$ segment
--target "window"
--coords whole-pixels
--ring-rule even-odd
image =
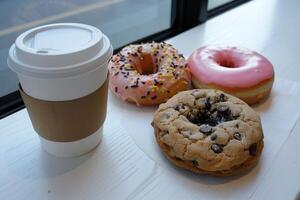
[[[170,28],[171,20],[171,0],[53,0],[49,1],[39,0],[24,0],[22,1],[12,0],[10,1],[0,1],[0,8],[0,40],[0,97],[17,90],[17,85],[18,81],[16,75],[8,69],[6,61],[9,48],[19,34],[27,29],[44,24],[62,22],[71,22],[86,23],[97,27],[103,31],[110,39],[114,48],[117,48],[136,40],[164,30]]]
[[[251,0],[208,0],[207,7],[207,17],[210,18],[224,12],[225,11],[235,7],[244,3]]]
[[[0,119],[5,116],[24,107],[23,103],[17,90],[18,79],[15,74],[8,69],[6,61],[9,48],[19,34],[30,28],[50,23],[69,22],[86,23],[97,27],[105,33],[110,39],[115,50],[131,42],[140,41],[162,40],[175,35],[188,29],[200,23],[204,23],[209,18],[248,0],[51,0],[47,1],[43,0],[5,0],[0,2],[0,105]]]
[[[209,0],[208,3],[208,10],[210,10],[218,7],[225,4],[234,1],[232,0]]]

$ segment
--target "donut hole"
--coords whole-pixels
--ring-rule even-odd
[[[217,64],[222,67],[229,68],[238,68],[244,65],[244,61],[237,55],[227,52],[221,52],[217,54],[216,53],[215,59],[214,59]]]
[[[153,60],[154,60],[151,54],[142,54],[135,62],[134,68],[138,71],[139,74],[144,75],[148,75],[153,74],[158,72],[158,70],[157,66],[154,62]]]
[[[220,60],[218,63],[220,66],[228,68],[234,68],[238,67],[234,61],[229,59],[222,59],[224,60]]]

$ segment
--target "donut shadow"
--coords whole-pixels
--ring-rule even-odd
[[[133,113],[137,113],[154,112],[158,107],[158,105],[156,105],[150,106],[152,105],[146,106],[137,106],[135,103],[124,101],[115,95],[110,91],[109,92],[108,99],[108,103],[116,107],[120,110],[128,111]]]

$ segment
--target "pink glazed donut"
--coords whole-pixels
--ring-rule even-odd
[[[123,100],[129,102],[134,103],[139,106],[144,106],[157,105],[166,101],[178,92],[189,89],[191,84],[190,81],[191,79],[189,70],[187,66],[185,58],[172,45],[164,43],[151,42],[153,43],[137,44],[132,44],[125,47],[118,53],[113,56],[108,65],[109,71],[109,86],[112,92]]]
[[[192,82],[195,88],[207,88],[218,89],[235,96],[243,100],[249,104],[254,104],[265,98],[270,94],[274,79],[274,72],[272,64],[263,56],[253,51],[243,48],[230,46],[214,45],[207,46],[197,49],[188,59],[188,63],[192,76]]]

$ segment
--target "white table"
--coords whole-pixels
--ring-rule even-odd
[[[0,121],[0,199],[6,200],[25,199],[89,199],[196,199],[295,199],[300,187],[300,156],[299,152],[300,138],[299,132],[300,128],[300,61],[299,57],[300,47],[299,37],[300,1],[296,0],[258,0],[252,1],[212,19],[201,25],[166,41],[172,44],[187,56],[194,50],[202,45],[216,43],[240,45],[258,51],[270,59],[275,66],[276,78],[271,97],[266,101],[253,108],[261,114],[265,137],[265,148],[260,162],[250,173],[240,176],[224,178],[196,175],[172,166],[161,154],[154,140],[153,131],[150,125],[152,114],[155,108],[138,108],[132,105],[122,102],[110,93],[109,97],[108,114],[104,129],[104,135],[101,145],[90,153],[81,157],[70,159],[61,159],[50,156],[41,149],[38,138],[34,132],[25,109],[18,112]]]

